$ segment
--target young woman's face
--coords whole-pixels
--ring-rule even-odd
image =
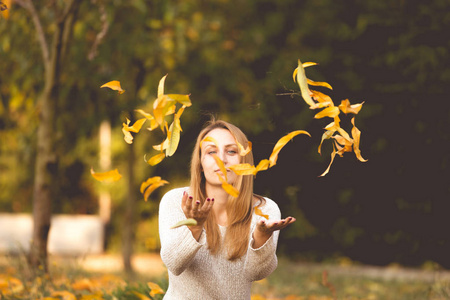
[[[240,163],[240,157],[234,136],[228,130],[221,128],[217,128],[210,131],[205,137],[212,137],[217,143],[217,147],[214,142],[206,141],[202,142],[201,155],[201,165],[206,180],[206,184],[217,186],[222,184],[218,176],[219,175],[225,178],[215,160],[213,155],[217,155],[223,162],[227,170],[227,182],[231,184],[236,180],[237,175],[227,167]]]

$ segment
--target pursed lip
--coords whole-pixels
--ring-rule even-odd
[[[214,172],[219,173],[220,172],[221,173],[223,172],[219,169],[215,170],[214,171]],[[226,169],[227,173],[228,173],[231,171],[228,169]]]

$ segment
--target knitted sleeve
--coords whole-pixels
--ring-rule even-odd
[[[252,247],[253,241],[253,233],[256,227],[256,224],[252,224],[251,237],[244,268],[245,276],[251,281],[256,281],[267,277],[276,269],[278,262],[276,254],[276,250],[280,230],[274,232],[264,245],[256,249]],[[281,213],[276,203],[266,197],[266,204],[261,207],[262,213],[269,215],[269,220],[281,220]],[[263,217],[258,217],[257,221],[258,221]]]
[[[199,242],[194,238],[191,232],[185,225],[174,229],[169,228],[178,222],[187,218],[181,208],[181,201],[183,193],[187,188],[179,188],[170,191],[164,195],[160,203],[159,210],[159,232],[161,244],[161,257],[168,270],[175,275],[179,275],[187,268],[199,249],[206,243],[206,233],[202,232]]]

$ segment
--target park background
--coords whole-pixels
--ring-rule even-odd
[[[278,203],[283,214],[295,216],[298,222],[281,233],[278,254],[294,259],[321,262],[338,257],[365,264],[385,266],[393,263],[416,268],[431,263],[450,269],[450,217],[449,139],[450,135],[450,76],[449,61],[450,3],[445,0],[419,1],[396,0],[236,1],[189,1],[98,0],[78,1],[66,42],[57,77],[58,95],[52,100],[54,119],[46,139],[51,139],[51,150],[54,157],[51,206],[52,214],[98,214],[100,191],[111,193],[111,220],[106,226],[105,251],[120,252],[125,245],[132,245],[127,254],[158,251],[157,220],[158,203],[165,191],[188,184],[190,154],[197,134],[211,114],[240,126],[252,142],[256,162],[269,156],[276,141],[288,132],[306,129],[313,137],[297,136],[282,149],[276,166],[255,176],[255,192],[270,197]],[[37,172],[39,117],[45,108],[41,97],[47,80],[41,42],[25,0],[9,2],[8,17],[4,12],[0,25],[0,212],[32,213],[35,181],[41,173]],[[320,156],[317,150],[327,120],[313,118],[314,114],[298,94],[298,85],[291,79],[298,60],[320,64],[306,69],[308,79],[330,82],[334,90],[319,89],[332,97],[336,105],[348,98],[352,104],[365,102],[355,124],[362,131],[360,148],[366,163],[359,162],[352,152],[336,158],[328,175],[317,177],[329,166],[331,146],[326,144]],[[149,106],[156,97],[158,82],[167,73],[165,92],[191,95],[192,105],[183,113],[181,140],[177,153],[153,168],[144,162],[144,156],[155,152],[152,147],[164,137],[153,132],[139,132],[132,146],[124,143],[121,128],[126,119],[137,120],[136,108]],[[117,168],[124,178],[108,186],[95,182],[89,169],[101,170],[99,159],[99,127],[105,121],[111,125],[111,168]],[[58,27],[58,12],[63,13],[64,5],[61,1],[45,1],[34,7],[43,24],[43,32],[50,46]],[[146,203],[139,191],[140,183],[152,176],[160,176],[171,183],[156,190]],[[120,80],[124,94],[99,87],[110,80]],[[344,117],[342,127],[351,122]]]

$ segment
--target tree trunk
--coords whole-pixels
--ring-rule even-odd
[[[38,102],[39,120],[37,139],[37,154],[35,170],[34,192],[33,199],[33,218],[34,224],[33,233],[29,256],[29,261],[32,268],[36,270],[37,267],[41,266],[45,272],[48,272],[48,257],[47,250],[48,238],[51,224],[52,206],[52,202],[56,194],[58,183],[58,152],[56,148],[57,143],[56,139],[57,127],[56,119],[58,111],[59,85],[60,71],[64,54],[62,50],[67,49],[67,43],[70,38],[70,34],[80,2],[80,1],[71,0],[67,5],[61,15],[56,16],[55,23],[56,27],[53,37],[52,44],[49,50],[39,16],[34,6],[32,1],[26,1],[25,7],[30,13],[36,28],[42,51],[45,70],[45,87]]]

